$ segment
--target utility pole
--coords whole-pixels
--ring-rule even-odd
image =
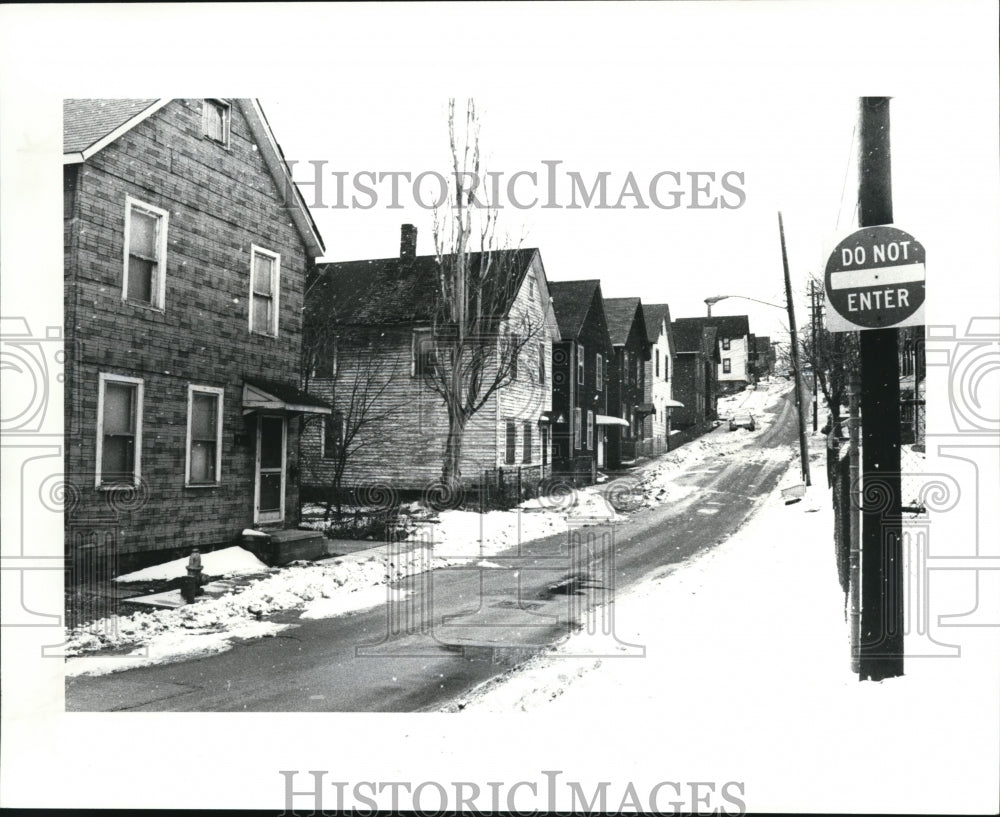
[[[801,369],[799,359],[798,341],[789,268],[784,234],[782,214],[779,210],[778,218],[786,296],[786,300],[790,332],[790,350],[795,386],[802,479],[807,487],[811,485],[808,457],[808,451],[805,433],[805,424],[803,400],[803,389]]]
[[[820,298],[815,279],[810,279],[811,324],[812,367],[812,429],[814,433],[818,430],[818,411],[817,370],[820,364],[820,357],[817,346],[817,330],[820,318]]]
[[[862,424],[862,465],[863,497],[861,543],[861,566],[860,679],[878,680],[903,675],[903,604],[899,373],[897,329],[870,329],[860,332],[861,371],[860,404]],[[889,97],[868,97],[860,99],[859,228],[893,223],[891,179]]]

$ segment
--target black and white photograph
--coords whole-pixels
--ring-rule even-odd
[[[915,2],[674,2],[670,3],[10,4],[0,9],[0,387],[3,668],[0,806],[13,809],[259,809],[284,813],[995,813],[1000,806],[1000,64],[995,3]]]

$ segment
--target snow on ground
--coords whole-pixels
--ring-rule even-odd
[[[734,455],[743,448],[751,456],[756,449],[749,445],[774,418],[766,413],[789,387],[788,383],[776,382],[743,395],[755,403],[759,423],[757,431],[717,432],[701,437],[631,472],[629,476],[603,484],[527,501],[516,510],[481,513],[464,511],[422,512],[410,537],[389,555],[384,545],[333,559],[271,570],[238,546],[202,556],[204,574],[237,576],[263,572],[268,574],[216,598],[206,598],[173,610],[143,611],[99,621],[69,632],[66,651],[72,657],[67,663],[67,675],[104,673],[224,649],[249,626],[276,612],[300,610],[302,619],[338,616],[386,602],[388,583],[428,570],[493,556],[528,541],[566,532],[571,519],[616,520],[639,508],[683,499],[694,489],[673,484],[679,472],[705,460]],[[186,558],[119,577],[119,581],[169,579],[186,575]],[[85,662],[77,656],[111,650],[116,654]],[[126,652],[144,648],[146,654],[128,657]]]
[[[984,652],[967,660],[922,657],[921,632],[907,632],[905,676],[863,684],[851,670],[845,600],[837,581],[833,540],[833,512],[821,470],[825,451],[814,444],[811,459],[815,480],[804,501],[785,506],[779,491],[772,492],[752,519],[728,541],[673,569],[656,573],[614,599],[614,641],[600,641],[585,628],[500,678],[487,682],[445,709],[482,714],[526,711],[562,724],[592,711],[619,723],[648,723],[663,765],[682,778],[687,764],[696,775],[702,762],[739,770],[744,780],[783,778],[783,784],[746,799],[751,810],[786,811],[804,790],[822,794],[824,808],[834,812],[864,785],[884,810],[893,787],[919,785],[911,760],[945,775],[973,777],[948,763],[953,741],[987,741],[999,714],[995,696],[996,662]],[[853,781],[847,792],[830,780],[830,757],[837,757],[856,772],[839,779]],[[980,764],[991,770],[997,753],[991,748]],[[645,655],[636,659],[627,645],[644,645]],[[798,479],[794,459],[788,479]]]
[[[227,576],[242,575],[267,572],[268,567],[250,552],[238,546],[235,546],[201,555],[203,575],[214,576]],[[188,556],[175,560],[116,577],[115,582],[128,582],[162,580],[168,580],[186,576]]]

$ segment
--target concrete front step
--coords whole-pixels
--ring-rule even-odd
[[[257,557],[270,566],[282,566],[298,560],[314,560],[327,555],[329,541],[321,532],[313,530],[287,529],[286,530],[256,531],[252,534],[244,533],[242,546],[254,553]]]

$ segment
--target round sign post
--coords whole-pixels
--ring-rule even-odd
[[[825,272],[825,291],[829,308],[827,312],[827,329],[835,332],[891,328],[922,324],[925,295],[925,249],[911,234],[892,226],[882,225],[859,229],[839,242],[829,257]]]

